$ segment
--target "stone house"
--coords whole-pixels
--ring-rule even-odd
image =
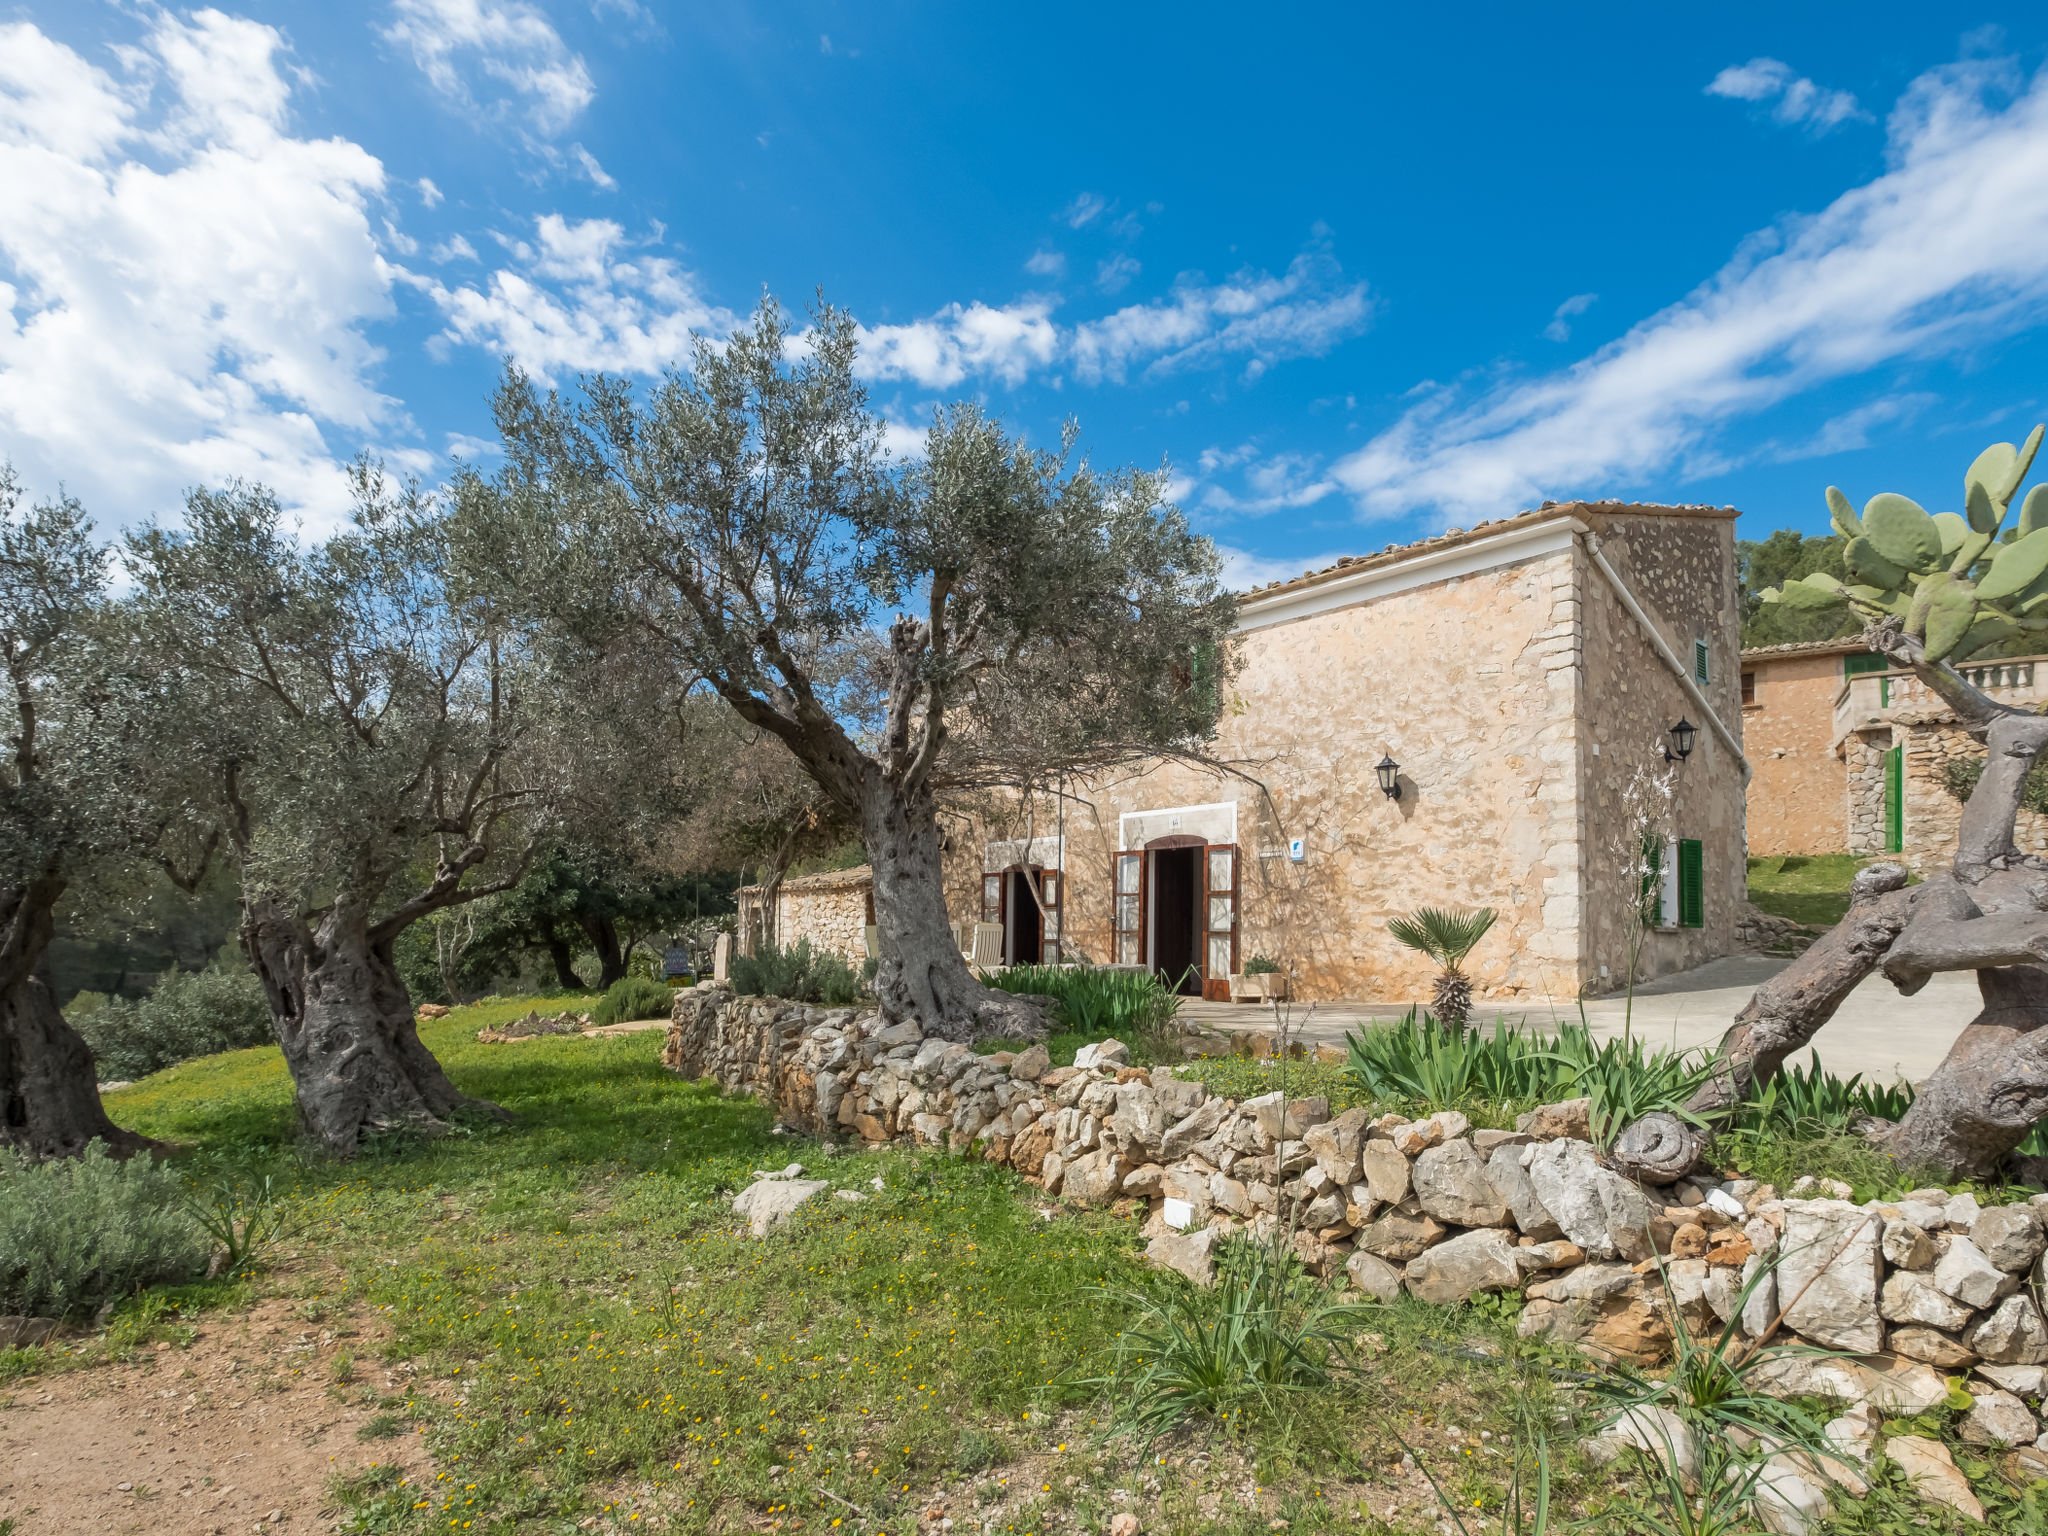
[[[1747,799],[1751,851],[1758,855],[1840,853],[1895,856],[1919,874],[1951,857],[1960,813],[1958,790],[1968,786],[1952,766],[1982,758],[1984,749],[1956,726],[1952,712],[1910,673],[1851,639],[1753,648],[1742,652],[1744,737],[1754,770]],[[1959,669],[1976,687],[2009,702],[2038,708],[2048,697],[2048,655],[1968,663]],[[2023,809],[2015,832],[2025,851],[2048,853],[2048,816]]]
[[[745,886],[738,891],[737,947],[742,954],[753,954],[771,935],[780,947],[791,947],[800,939],[808,939],[813,951],[828,950],[843,956],[857,969],[866,961],[865,928],[873,923],[872,872],[867,864],[846,869],[820,872],[783,880],[776,890],[772,924],[762,885]]]
[[[1646,840],[1655,864],[1656,928],[1642,937],[1639,976],[1666,974],[1732,951],[1747,898],[1733,509],[1572,501],[1353,559],[1242,595],[1242,668],[1230,687],[1213,753],[1231,772],[1165,761],[1078,783],[952,829],[947,877],[954,918],[1002,923],[1007,960],[1066,958],[1146,967],[1217,998],[1254,955],[1274,959],[1302,999],[1425,997],[1434,966],[1388,937],[1386,921],[1423,905],[1496,907],[1500,920],[1467,965],[1482,996],[1563,1001],[1623,984]],[[1691,727],[1689,756],[1667,762],[1681,721]]]

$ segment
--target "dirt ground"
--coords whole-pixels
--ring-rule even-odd
[[[133,1361],[23,1379],[0,1395],[0,1518],[13,1517],[17,1536],[70,1536],[74,1533],[146,1533],[150,1536],[210,1536],[249,1532],[314,1533],[332,1524],[326,1490],[330,1477],[377,1463],[411,1465],[404,1475],[432,1482],[433,1472],[413,1433],[363,1440],[355,1432],[376,1413],[374,1398],[404,1394],[407,1380],[377,1358],[377,1324],[331,1316],[316,1324],[279,1299],[238,1315],[208,1315],[190,1346],[149,1345]],[[335,1381],[337,1358],[345,1352],[354,1361],[348,1382]]]

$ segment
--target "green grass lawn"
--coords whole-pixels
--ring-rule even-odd
[[[374,1400],[399,1451],[385,1466],[335,1487],[344,1532],[794,1531],[813,1536],[984,1530],[993,1536],[1105,1530],[1114,1512],[1136,1512],[1145,1532],[1437,1531],[1440,1514],[1401,1454],[1411,1446],[1478,1530],[1496,1530],[1512,1441],[1531,1413],[1550,1430],[1559,1504],[1603,1532],[1629,1532],[1640,1480],[1583,1464],[1557,1375],[1585,1365],[1515,1339],[1516,1300],[1497,1298],[1450,1311],[1406,1301],[1361,1315],[1352,1339],[1355,1375],[1249,1426],[1197,1421],[1153,1443],[1123,1434],[1101,1383],[1140,1286],[1165,1283],[1141,1267],[1137,1214],[1062,1209],[1003,1168],[911,1150],[842,1153],[774,1131],[768,1110],[663,1071],[660,1033],[481,1045],[474,1032],[534,1006],[526,999],[456,1010],[421,1033],[461,1087],[515,1112],[430,1143],[391,1141],[341,1165],[294,1152],[290,1082],[273,1047],[192,1061],[107,1097],[116,1121],[185,1146],[195,1177],[276,1178],[298,1225],[251,1283],[180,1295],[219,1308],[284,1294],[311,1316],[378,1320],[383,1352],[413,1385],[397,1397],[342,1378],[328,1390]],[[765,1242],[749,1240],[728,1207],[750,1172],[796,1161],[860,1200],[819,1196]],[[189,1338],[134,1302],[96,1346],[65,1345],[73,1368],[148,1338]],[[63,1353],[19,1351],[5,1364],[14,1377],[62,1367]],[[1950,1531],[1948,1517],[1921,1505],[1886,1507],[1921,1530]]]
[[[1826,927],[1838,922],[1848,909],[1851,882],[1858,871],[1870,864],[1883,861],[1885,855],[1826,854],[1809,856],[1787,855],[1749,858],[1748,863],[1748,893],[1750,901],[1765,911],[1809,926]]]

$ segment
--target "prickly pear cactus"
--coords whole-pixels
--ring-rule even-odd
[[[1819,572],[1761,593],[1761,600],[1809,610],[1848,605],[1867,620],[1897,618],[1908,635],[1922,642],[1927,660],[1959,662],[1985,647],[2023,632],[2048,632],[2048,483],[2036,485],[2025,498],[2016,521],[2007,527],[2008,512],[2042,442],[2045,428],[2037,426],[2022,445],[1994,444],[1977,457],[1964,476],[1964,511],[1931,514],[1906,496],[1882,492],[1869,499],[1860,516],[1840,489],[1829,487],[1826,494],[1834,529],[1845,538],[1844,563],[1849,582]]]

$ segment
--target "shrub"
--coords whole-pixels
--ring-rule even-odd
[[[762,995],[832,1007],[853,1006],[863,999],[861,977],[843,957],[829,950],[812,951],[808,939],[801,939],[788,950],[767,946],[751,956],[734,956],[730,963],[730,977],[734,992],[740,995]]]
[[[187,1282],[205,1271],[212,1243],[190,1212],[179,1175],[145,1156],[116,1161],[97,1140],[77,1159],[34,1164],[0,1148],[0,1313],[48,1317],[82,1316],[150,1284]]]
[[[1135,1055],[1159,1062],[1174,1059],[1173,1038],[1178,1031],[1182,996],[1148,971],[1077,966],[1011,966],[983,978],[989,986],[1012,993],[1045,996],[1054,1000],[1056,1019],[1062,1029],[1099,1038],[1113,1036],[1133,1048]]]
[[[669,1017],[674,1005],[674,993],[666,984],[641,975],[629,975],[609,986],[593,1012],[593,1022],[600,1026],[636,1020]]]
[[[1959,802],[1967,801],[1982,776],[1985,764],[1984,756],[1950,758],[1945,760],[1938,773],[1944,788]],[[2038,764],[2028,772],[2023,784],[2022,805],[2029,810],[2048,815],[2048,764]]]
[[[79,1004],[92,995],[76,999],[66,1016],[93,1050],[101,1080],[134,1080],[189,1059],[271,1042],[273,1038],[269,1006],[256,975],[225,960],[226,951],[203,971],[167,973],[144,999],[109,998],[81,1011]]]
[[[1241,975],[1250,976],[1264,974],[1276,974],[1281,970],[1278,962],[1263,954],[1255,954],[1245,962]]]

